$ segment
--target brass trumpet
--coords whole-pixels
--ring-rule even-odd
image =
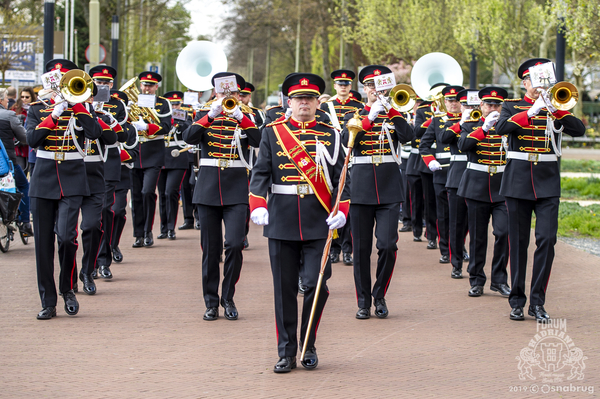
[[[480,109],[479,108],[475,108],[470,112],[470,116],[469,118],[473,120],[478,120],[482,117],[482,113]]]
[[[568,82],[557,82],[548,92],[550,97],[551,104],[557,109],[564,111],[572,109],[577,104],[579,96],[577,88],[572,84]]]
[[[416,94],[412,87],[408,85],[404,84],[398,84],[391,89],[390,94],[390,102],[393,108],[400,112],[410,112],[413,108],[416,103]]]
[[[60,80],[58,89],[64,101],[68,101],[70,103],[82,103],[88,100],[93,91],[93,82],[89,74],[81,70],[70,70]]]
[[[223,110],[227,113],[231,113],[235,108],[238,104],[238,102],[236,98],[228,91],[225,92],[226,96],[222,101],[222,106]]]

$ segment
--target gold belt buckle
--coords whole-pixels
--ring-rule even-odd
[[[54,155],[54,160],[57,161],[64,161],[65,159],[65,153],[61,152],[55,152]]]
[[[537,163],[539,160],[539,154],[535,153],[528,153],[528,161]]]
[[[308,184],[298,184],[297,186],[296,184],[297,194],[302,198],[304,198],[304,195],[308,195],[310,193]]]
[[[497,166],[493,165],[489,165],[491,166],[488,166],[488,173],[493,174],[497,173]]]
[[[372,160],[371,158],[372,163],[376,165],[377,166],[382,163],[382,156],[380,155],[372,155]]]
[[[227,159],[219,159],[218,161],[218,165],[221,169],[222,170],[226,169],[224,168],[229,168],[231,165],[231,160]]]

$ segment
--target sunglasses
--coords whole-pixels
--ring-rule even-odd
[[[21,95],[22,100],[23,99],[28,99],[32,97],[28,96]]]

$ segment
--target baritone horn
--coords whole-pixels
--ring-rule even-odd
[[[390,94],[390,102],[393,108],[400,112],[409,112],[413,109],[416,102],[416,94],[412,87],[408,85],[404,84],[398,84],[391,89]]]
[[[549,91],[550,101],[551,103],[556,109],[564,111],[572,109],[577,104],[579,96],[577,88],[572,84],[568,82],[563,81],[555,84]]]
[[[83,103],[93,94],[93,82],[89,74],[81,70],[72,70],[65,73],[65,75],[61,78],[58,89],[64,101],[71,103]]]
[[[138,77],[134,77],[124,84],[119,90],[123,92],[127,95],[130,100],[129,108],[130,106],[129,115],[129,121],[132,122],[137,121],[140,117],[147,122],[156,124],[160,124],[160,119],[154,108],[139,107],[137,103],[138,101],[138,97],[140,93],[136,86],[137,81]]]

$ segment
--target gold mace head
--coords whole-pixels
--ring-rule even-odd
[[[346,122],[346,127],[349,133],[348,148],[353,148],[355,139],[358,133],[363,130],[362,125],[362,121],[359,116],[359,112],[357,109],[353,117],[354,118],[349,119],[347,123]]]

